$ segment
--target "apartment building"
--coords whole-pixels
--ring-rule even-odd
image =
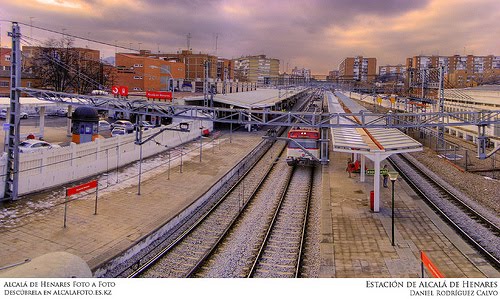
[[[257,87],[258,86],[268,85],[274,82],[277,82],[279,75],[279,67],[280,63],[279,59],[269,58],[264,55],[257,55],[251,56],[241,57],[234,60],[234,66],[235,78],[240,81],[244,81],[248,82],[257,83]]]
[[[291,75],[296,78],[305,82],[309,82],[311,79],[311,70],[309,69],[294,67],[294,68],[292,71]]]
[[[186,71],[183,63],[174,61],[167,61],[160,59],[124,53],[118,53],[115,55],[116,73],[116,80],[115,84],[127,86],[130,92],[159,91],[164,91],[173,89],[178,90],[181,89]]]
[[[234,64],[233,60],[230,59],[218,58],[217,67],[217,74],[216,76],[217,80],[221,81],[234,79]]]
[[[434,55],[432,56],[420,55],[406,59],[406,66],[410,71],[409,79],[413,82],[420,82],[420,80],[422,70],[437,68],[443,66],[444,68],[446,87],[470,87],[483,84],[500,83],[500,57],[492,55],[483,56],[467,55],[440,56]],[[427,79],[432,82],[437,80],[436,75]]]
[[[346,58],[340,63],[339,68],[339,79],[345,81],[356,81],[367,82],[374,81],[376,77],[376,58],[365,58],[361,56],[351,57]]]
[[[404,82],[404,80],[406,73],[406,68],[403,64],[399,64],[397,65],[387,65],[379,66],[379,80],[381,80],[389,82]]]

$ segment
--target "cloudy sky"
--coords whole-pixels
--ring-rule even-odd
[[[15,1],[1,0],[0,19],[25,23],[21,29],[23,34],[38,41],[60,36],[30,27],[29,24],[74,35],[132,48],[149,49],[153,52],[174,52],[187,47],[186,34],[191,33],[190,43],[193,51],[215,54],[227,58],[235,58],[244,55],[265,54],[269,57],[281,59],[281,70],[291,70],[294,66],[310,68],[314,74],[327,74],[329,70],[336,69],[343,58],[359,55],[377,58],[377,65],[405,63],[405,58],[421,54],[432,55],[472,54],[477,55],[500,54],[500,0],[494,0],[260,0],[31,0]],[[80,45],[100,49],[105,57],[114,55],[115,47],[81,41]],[[11,46],[6,31],[10,30],[10,22],[1,21],[2,46]]]

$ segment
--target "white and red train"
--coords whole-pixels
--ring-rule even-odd
[[[287,147],[287,156],[286,160],[287,164],[291,166],[296,165],[312,165],[317,164],[320,158],[320,133],[319,129],[315,128],[292,128],[288,133],[288,137],[289,139]]]

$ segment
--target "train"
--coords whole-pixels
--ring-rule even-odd
[[[287,156],[286,161],[289,166],[300,165],[313,166],[319,164],[320,156],[320,142],[321,136],[319,128],[310,128],[292,127],[288,133]],[[322,112],[322,93],[318,93],[313,96],[305,111],[318,113]]]
[[[320,158],[320,133],[319,129],[315,128],[292,128],[288,133],[289,140],[287,146],[287,156],[286,161],[289,166],[299,165],[303,165],[310,166],[317,164]],[[306,151],[302,150],[303,147]]]

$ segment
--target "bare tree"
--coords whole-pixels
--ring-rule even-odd
[[[98,51],[85,48],[78,48],[74,47],[74,40],[70,37],[65,36],[58,40],[54,39],[49,39],[43,46],[36,49],[28,64],[35,76],[41,79],[39,87],[50,89],[61,92],[68,92],[82,94],[90,93],[92,90],[105,88],[113,78],[112,68],[106,65],[100,60]]]

